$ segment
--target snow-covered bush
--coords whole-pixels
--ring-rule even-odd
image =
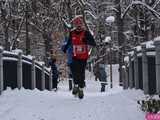
[[[160,110],[160,99],[152,99],[152,98],[148,100],[140,100],[137,102],[140,106],[140,107],[143,112],[152,113],[158,113]]]

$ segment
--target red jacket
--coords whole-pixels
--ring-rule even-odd
[[[70,32],[69,40],[68,41],[63,51],[66,52],[66,51],[70,45],[73,47],[73,53],[72,58],[74,59],[83,60],[87,60],[88,56],[88,45],[95,46],[96,46],[96,45],[95,41],[93,37],[89,31],[78,31],[74,30]]]

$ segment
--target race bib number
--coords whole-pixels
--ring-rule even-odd
[[[79,46],[78,45],[76,49],[78,53],[79,52],[84,52],[85,51],[83,47]]]
[[[74,46],[74,49],[75,53],[80,54],[81,53],[85,53],[86,51],[86,46],[82,45],[78,45]]]

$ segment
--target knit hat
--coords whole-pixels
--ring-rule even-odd
[[[84,24],[83,17],[82,15],[80,15],[76,16],[75,18],[73,18],[71,22],[74,24],[72,25],[83,25]]]

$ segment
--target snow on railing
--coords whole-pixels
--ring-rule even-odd
[[[144,94],[148,94],[152,95],[156,94],[160,94],[160,55],[160,37],[158,37],[154,39],[155,40],[145,42],[140,45],[142,46],[139,46],[135,47],[133,51],[132,51],[127,54],[129,55],[124,58],[125,64],[126,67],[124,68],[123,75],[125,89],[127,88],[131,88],[142,89],[144,92]]]
[[[34,89],[38,86],[35,84],[40,84],[39,87],[40,85],[39,89],[43,90],[47,88],[48,90],[52,90],[52,81],[51,68],[49,68],[45,67],[44,62],[42,62],[36,61],[34,56],[29,55],[27,56],[23,55],[23,54],[22,50],[18,50],[18,49],[11,52],[3,50],[3,47],[0,47],[0,95],[5,88],[4,84],[5,82],[5,85],[11,85],[12,88],[12,84],[16,84],[16,88],[17,87],[20,89],[24,87],[25,86],[27,86],[26,89]],[[25,84],[29,84],[30,83],[29,87]],[[6,82],[11,82],[12,80],[12,83],[8,83]],[[14,76],[18,76],[15,78],[14,78]],[[14,80],[15,83],[13,83],[13,79]],[[27,77],[28,79],[24,78]],[[12,76],[13,74],[13,78]]]

